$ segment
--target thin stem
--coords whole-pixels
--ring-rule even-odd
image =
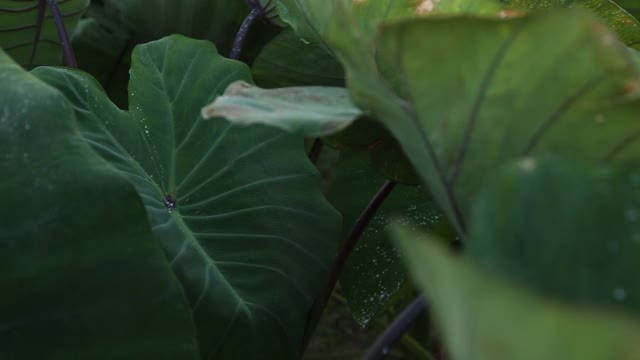
[[[29,62],[28,67],[30,69],[34,66],[35,62],[35,58],[37,50],[40,40],[43,26],[45,18],[46,8],[46,4],[45,0],[40,0],[38,3],[38,8],[37,19],[36,23],[35,36],[31,53]]]
[[[306,348],[315,330],[327,303],[349,257],[362,234],[380,207],[396,185],[395,181],[387,180],[374,196],[355,223],[347,237],[344,241],[342,247],[335,259],[331,269],[321,291],[313,305],[309,313],[303,341],[303,353]]]
[[[104,88],[107,93],[110,93],[117,74],[119,68],[124,62],[127,57],[127,54],[132,50],[135,45],[135,37],[136,36],[132,35],[125,46],[121,50],[108,75],[105,82]]]
[[[313,143],[308,156],[312,163],[316,164],[324,146],[324,144],[320,138],[316,138]]]
[[[47,3],[52,13],[57,30],[60,41],[63,48],[64,57],[66,66],[72,68],[78,68],[77,62],[75,56],[71,43],[70,38],[65,25],[63,16],[57,3],[57,0],[46,0]]]
[[[255,21],[261,16],[262,12],[261,8],[253,8],[252,10],[245,19],[242,24],[236,35],[230,55],[230,58],[235,60],[239,59],[242,50],[249,30]]]
[[[436,360],[436,358],[430,353],[413,337],[407,334],[403,335],[400,340],[401,345],[411,353],[415,357],[419,359],[428,360]]]
[[[419,296],[399,314],[384,332],[376,340],[367,353],[365,357],[366,360],[375,360],[384,359],[389,352],[410,328],[418,317],[426,311],[427,306],[425,298],[421,295]]]

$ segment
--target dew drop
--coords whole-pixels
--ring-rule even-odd
[[[526,158],[522,160],[521,160],[519,165],[521,170],[525,172],[526,173],[531,173],[536,170],[537,165],[535,160],[531,158]]]
[[[618,301],[624,301],[626,297],[627,294],[625,289],[623,288],[615,288],[613,291],[613,297]]]
[[[630,208],[625,211],[625,218],[630,222],[636,222],[638,219],[640,215],[637,210],[633,208]]]

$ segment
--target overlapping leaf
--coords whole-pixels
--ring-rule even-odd
[[[236,124],[264,124],[285,130],[291,133],[316,137],[334,133],[339,131],[350,125],[362,112],[351,103],[346,88],[313,86],[309,87],[295,87],[276,89],[262,89],[242,81],[238,81],[230,85],[222,96],[217,97],[214,102],[202,109],[202,116],[206,119],[222,117]]]
[[[29,69],[38,65],[58,65],[62,63],[62,49],[51,11],[44,1],[32,0],[0,0],[0,45],[16,62]],[[81,16],[89,6],[90,0],[57,0],[69,34],[73,31]],[[41,15],[43,22],[39,25],[39,19]]]
[[[0,145],[0,190],[3,194],[3,205],[0,210],[0,285],[4,289],[0,300],[0,359],[64,359],[75,358],[98,359],[131,358],[164,358],[199,359],[191,310],[180,285],[170,268],[159,242],[152,237],[142,201],[131,183],[90,149],[78,133],[72,106],[62,94],[24,71],[0,50]]]
[[[137,48],[133,55],[128,112],[121,111],[111,104],[92,78],[83,73],[39,68],[37,75],[62,90],[74,105],[84,139],[110,163],[129,178],[144,201],[155,238],[161,241],[171,265],[181,283],[193,311],[202,358],[294,358],[299,355],[301,336],[309,309],[333,253],[333,238],[339,231],[339,217],[322,196],[316,171],[305,156],[302,139],[265,127],[236,127],[222,120],[203,121],[199,108],[219,95],[230,82],[241,79],[251,81],[246,65],[220,57],[210,43],[173,36]]]
[[[401,91],[392,94],[394,101],[407,104],[403,106],[393,105],[388,101],[375,107],[377,116],[400,139],[406,152],[439,201],[454,219],[462,233],[468,218],[470,205],[477,191],[486,181],[491,172],[510,160],[523,156],[553,152],[591,162],[615,162],[636,154],[640,125],[634,115],[639,107],[637,102],[625,103],[636,97],[639,80],[638,70],[629,57],[627,50],[599,21],[585,14],[561,12],[506,21],[480,19],[422,20],[408,22],[387,28],[380,37],[378,61],[386,68],[396,67],[393,76],[402,82]],[[472,46],[460,47],[450,45],[459,43],[463,39]],[[531,56],[531,48],[538,50],[539,56]],[[424,33],[434,34],[425,40]]]
[[[591,360],[610,359],[635,360],[640,358],[640,353],[637,345],[640,338],[640,323],[636,317],[599,308],[577,307],[536,295],[483,270],[467,259],[453,256],[427,236],[402,229],[396,229],[393,234],[403,250],[415,280],[425,291],[431,300],[435,316],[440,320],[452,358],[459,360],[531,360],[546,359]]]
[[[475,2],[472,10],[470,2],[426,1],[370,1],[356,2],[336,0],[322,3],[310,0],[291,0],[282,2],[282,15],[301,35],[326,46],[340,59],[347,71],[348,86],[355,104],[384,124],[403,142],[404,148],[435,191],[436,197],[455,221],[460,232],[464,232],[467,204],[458,204],[456,189],[462,162],[477,165],[477,160],[465,160],[468,142],[476,142],[481,149],[485,144],[474,135],[493,129],[506,135],[506,127],[519,127],[522,133],[530,131],[531,141],[537,142],[542,132],[545,114],[551,124],[565,112],[584,105],[581,116],[591,119],[612,104],[623,101],[625,91],[630,94],[635,92],[637,77],[630,65],[624,69],[629,60],[615,40],[615,36],[594,20],[585,15],[561,11],[545,20],[538,16],[526,19],[498,20],[513,14],[495,7],[495,2]],[[634,34],[638,27],[637,22],[610,2],[600,3],[586,1],[579,4],[598,10],[605,19]],[[384,27],[378,41],[375,34],[382,24],[438,13],[494,14],[495,19],[435,18],[431,20],[416,20]],[[593,88],[604,88],[611,85],[608,95],[595,95],[599,101],[588,100]],[[488,154],[481,150],[470,150],[474,157],[486,162],[497,153]],[[627,119],[627,128],[618,133],[618,141],[623,141],[624,134],[636,130]],[[550,4],[534,2],[518,5],[539,8]],[[554,91],[543,94],[544,80]],[[520,152],[527,152],[527,140],[522,139]],[[487,104],[492,102],[497,113],[487,112]],[[493,144],[508,147],[517,140]],[[530,57],[531,48],[544,55]],[[592,73],[601,73],[603,80],[593,78]],[[485,130],[476,130],[476,123],[482,123]],[[494,102],[493,93],[503,98]],[[634,37],[629,37],[627,43],[632,46]],[[548,26],[532,25],[547,21]],[[482,182],[482,178],[473,180],[476,185]],[[527,107],[536,108],[529,113]],[[511,76],[515,72],[522,76]]]

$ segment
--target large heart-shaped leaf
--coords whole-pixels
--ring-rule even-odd
[[[72,106],[62,94],[27,73],[0,51],[0,165],[0,190],[4,196],[0,211],[0,285],[3,289],[0,301],[0,359],[70,359],[163,358],[200,359],[191,311],[182,289],[171,269],[159,242],[152,237],[142,201],[130,182],[90,149],[78,132]]]
[[[0,46],[21,65],[28,68],[39,65],[57,65],[62,63],[62,49],[57,31],[51,11],[44,1],[34,0],[0,0]],[[90,0],[57,0],[68,32],[72,32],[81,16],[89,5]]]
[[[634,156],[640,134],[640,127],[634,114],[638,111],[638,102],[622,104],[636,97],[640,76],[627,51],[603,25],[587,14],[561,12],[506,21],[470,19],[417,20],[389,27],[383,32],[379,40],[379,60],[387,70],[395,66],[394,78],[399,79],[402,86],[392,99],[403,106],[390,106],[391,102],[375,104],[377,117],[400,139],[405,150],[421,175],[430,185],[435,196],[453,218],[463,234],[472,199],[491,173],[509,160],[528,155],[553,152],[593,162],[605,161],[612,162]],[[461,43],[462,39],[473,45],[451,48],[451,43]],[[531,56],[531,49],[537,49],[538,56]],[[425,40],[424,33],[434,34]]]
[[[478,161],[465,158],[468,153],[486,164],[507,153],[510,146],[513,155],[526,151],[551,124],[568,113],[575,118],[593,119],[598,115],[605,116],[605,108],[635,92],[637,76],[614,36],[589,16],[561,11],[554,15],[507,21],[484,19],[448,19],[416,20],[384,28],[378,41],[374,41],[376,29],[382,24],[419,16],[422,4],[431,4],[429,13],[438,12],[437,4],[453,3],[424,1],[414,2],[349,2],[338,0],[321,4],[313,1],[291,0],[283,2],[283,18],[292,23],[301,36],[310,37],[334,51],[346,68],[349,88],[355,104],[386,125],[403,144],[405,150],[435,191],[435,196],[445,209],[461,233],[465,233],[468,204],[459,204],[459,197],[469,197],[473,190],[461,195],[453,187],[478,186],[483,180],[467,177],[473,184],[459,185],[459,171],[464,163],[478,166]],[[602,136],[613,136],[608,142],[621,141],[635,129],[628,118],[627,127],[616,134],[589,130]],[[491,138],[495,149],[488,155],[477,133]],[[499,15],[510,15],[479,4],[477,9]],[[509,132],[517,127],[521,137],[518,141]],[[505,141],[499,141],[495,131],[503,131]],[[466,151],[470,142],[475,142],[477,150]],[[487,174],[483,165],[472,170]],[[580,147],[566,142],[559,147]],[[542,56],[529,56],[533,48]],[[453,7],[443,12],[460,10]],[[513,149],[519,141],[521,149]],[[549,86],[553,91],[541,90]],[[531,73],[537,74],[533,82]],[[609,87],[608,96],[603,93]]]
[[[303,140],[266,127],[236,127],[220,119],[205,121],[200,115],[200,107],[220,94],[231,81],[240,80],[250,81],[249,70],[244,64],[220,57],[210,43],[174,36],[138,47],[134,50],[130,87],[130,111],[124,112],[112,105],[93,79],[84,73],[50,69],[37,69],[36,74],[63,91],[74,105],[84,139],[116,168],[128,177],[144,200],[154,237],[161,241],[173,269],[182,284],[193,311],[202,358],[294,358],[299,355],[301,338],[307,314],[333,253],[334,236],[339,233],[340,217],[328,204],[321,193],[318,174],[303,152]]]
[[[485,272],[467,259],[452,256],[441,246],[426,236],[402,229],[395,229],[394,236],[403,250],[414,278],[430,298],[434,315],[440,320],[452,359],[460,360],[537,360],[542,359],[595,360],[608,359],[639,360],[640,320],[636,317],[602,308],[577,307],[540,296]]]

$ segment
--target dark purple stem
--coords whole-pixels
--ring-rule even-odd
[[[324,146],[323,142],[320,138],[316,138],[313,143],[308,156],[312,163],[316,164],[318,160]]]
[[[29,70],[34,66],[35,62],[35,58],[37,50],[40,40],[46,12],[46,4],[45,0],[40,0],[38,3],[38,8],[37,19],[36,23],[35,36],[28,66]]]
[[[425,313],[427,306],[426,299],[422,296],[418,296],[414,301],[403,310],[377,339],[368,351],[364,359],[367,360],[380,360],[385,358],[390,351],[411,327],[419,316]]]
[[[321,291],[313,305],[309,313],[303,341],[303,353],[306,348],[315,330],[327,303],[349,257],[362,234],[380,207],[396,185],[397,183],[388,179],[378,191],[364,210],[352,228],[335,259],[331,269]]]
[[[239,59],[242,50],[249,30],[253,24],[262,14],[262,10],[258,8],[253,8],[252,10],[245,19],[242,24],[236,35],[230,55],[230,58],[235,60]]]
[[[70,38],[65,25],[63,16],[58,5],[56,0],[46,0],[47,3],[52,13],[57,30],[60,42],[63,48],[64,57],[66,66],[72,68],[78,68],[77,62],[75,56],[71,43]]]
[[[110,93],[112,87],[116,77],[119,68],[124,62],[127,57],[127,54],[132,50],[135,45],[135,37],[136,36],[132,35],[126,45],[121,50],[113,65],[105,82],[104,88],[107,93]]]

